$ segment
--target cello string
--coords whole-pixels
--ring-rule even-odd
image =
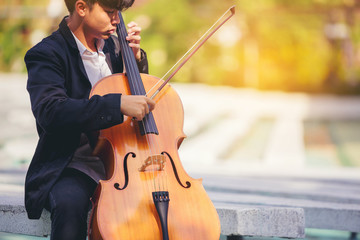
[[[165,154],[161,154],[164,158],[165,159],[163,165],[162,171],[160,173],[161,181],[162,182],[158,183],[162,185],[162,189],[167,191],[169,190],[168,187],[168,175],[167,168],[168,158]],[[158,142],[157,144],[159,145]],[[155,135],[154,137],[156,137]],[[159,152],[160,154],[160,151]]]
[[[157,187],[160,187],[156,184],[156,180],[155,171],[153,167],[155,162],[154,163],[154,158],[156,158],[156,154],[154,154],[154,141],[155,143],[156,141],[151,140],[151,136],[149,134],[145,134],[145,138],[148,146],[148,150],[147,150],[150,154],[147,155],[150,156],[151,163],[152,169],[151,167],[151,171],[153,182],[153,187],[154,191],[157,191]],[[141,123],[145,129],[145,125],[143,120],[141,120]],[[156,153],[158,151],[156,150],[155,150]],[[146,171],[145,172],[146,174]]]
[[[160,145],[157,137],[156,134],[154,134],[148,133],[150,134],[146,134],[146,138],[151,154],[152,158],[151,156],[152,171],[154,182],[154,187],[155,191],[158,190],[158,191],[166,189],[165,187],[163,173],[165,169],[161,167]],[[152,129],[156,129],[156,126],[154,126],[155,122],[151,121],[147,122],[149,124],[154,128]],[[141,123],[144,129],[145,129],[146,122],[142,119]],[[155,168],[155,166],[159,166],[159,168]],[[154,173],[157,172],[156,174]]]
[[[127,43],[126,36],[127,34],[125,29],[123,29],[121,34],[123,35],[121,38],[122,45],[125,47],[123,47],[124,53],[121,55],[123,55],[126,70],[128,77],[128,81],[130,76],[132,79],[131,83],[129,80],[129,85],[132,85],[133,89],[133,95],[142,95],[141,91],[141,87],[136,79],[137,79],[137,73],[135,69],[138,69],[137,64],[135,67],[135,62],[132,53],[133,55],[132,50],[128,44]],[[147,188],[151,193],[151,183],[149,187],[149,182],[148,175],[145,170],[144,174],[145,174]],[[148,144],[148,149],[150,149],[150,158],[152,156],[151,147],[148,139],[146,136],[147,146]],[[145,125],[143,120],[142,119],[142,124],[144,129],[145,129]],[[154,188],[156,188],[155,185],[155,181],[154,184]],[[154,173],[153,175],[153,180],[154,178]],[[126,68],[127,64],[128,68]]]
[[[124,58],[128,60],[129,68],[132,64],[132,67],[129,72],[129,74],[135,74],[132,76],[140,76],[140,80],[139,81],[142,81],[139,73],[134,73],[138,68],[134,58],[130,47],[127,43],[127,40],[123,46],[125,46],[125,53],[127,48],[127,54],[128,55]],[[145,132],[145,137],[148,147],[146,151],[144,151],[149,153],[150,150],[150,160],[153,164],[153,160],[154,161],[152,152],[153,150],[152,146],[151,141],[146,133],[145,123],[143,119],[142,118],[141,123]],[[141,93],[141,87],[139,82],[134,80],[134,94],[140,95],[144,95],[146,93]],[[146,181],[144,190],[148,189],[148,192],[150,188],[151,190],[151,181],[148,181],[148,175],[146,172],[146,164],[145,167],[145,173],[144,171]],[[155,174],[153,170],[152,175],[153,173],[154,184],[155,182]],[[146,211],[144,207],[143,209],[144,210],[143,214],[146,215]],[[121,18],[122,24],[123,20],[121,15],[119,11],[119,14]],[[135,137],[139,138],[138,137],[138,133],[135,133]],[[148,194],[150,194],[150,200],[152,197],[152,195],[149,191]],[[126,31],[125,29],[125,25],[123,24],[123,30]],[[141,143],[142,145],[143,141],[138,141],[140,145]],[[123,38],[123,42],[127,39]],[[133,57],[129,62],[130,57]],[[123,56],[126,55],[124,52]],[[130,81],[128,81],[129,83],[130,85]],[[141,171],[139,174],[141,175]],[[147,159],[144,160],[147,161]],[[130,54],[129,52],[130,49]],[[140,148],[142,147],[141,145]]]
[[[146,140],[150,150],[151,154],[151,160],[152,166],[153,166],[151,171],[153,175],[154,183],[154,187],[155,191],[158,190],[158,191],[167,189],[167,184],[164,184],[164,177],[167,183],[167,174],[165,166],[162,168],[160,163],[161,163],[160,145],[157,137],[156,134],[154,134],[148,133],[150,134],[146,134]],[[145,126],[144,121],[141,121],[143,126],[144,128]],[[156,166],[159,165],[157,169],[153,167]],[[159,173],[155,174],[155,172],[156,171]],[[165,172],[165,177],[164,176],[164,170]],[[155,161],[154,160],[159,162],[153,162]],[[165,160],[165,164],[166,166],[166,162]]]
[[[158,155],[161,157],[160,155],[164,156],[165,159],[163,167],[161,168],[162,165],[158,165],[160,170],[158,174],[158,179],[161,179],[157,181],[159,191],[160,190],[168,190],[168,176],[166,167],[167,165],[167,159],[166,155],[161,154],[159,141],[156,139],[158,139],[156,135],[155,134],[151,135],[149,133],[149,142],[156,146],[154,147],[157,154]],[[159,161],[161,161],[160,158]],[[153,140],[150,139],[155,139]]]
[[[134,95],[143,95],[142,91],[142,82],[140,74],[136,71],[138,67],[137,66],[135,59],[133,56],[133,52],[131,48],[127,43],[126,36],[127,34],[126,29],[122,29],[123,31],[123,35],[125,35],[125,38],[122,38],[123,46],[126,46],[124,50],[125,52],[123,55],[125,59],[125,60],[129,67],[128,72],[129,75],[136,76],[133,82],[132,80],[133,86]],[[148,147],[150,154],[150,158],[152,165],[152,170],[154,182],[154,188],[156,191],[156,181],[154,165],[154,157],[156,160],[156,156],[153,152],[155,148],[155,152],[159,152],[158,149],[159,149],[157,141],[152,140],[153,138],[154,137],[147,135],[149,134],[144,134],[147,136],[145,136]],[[141,120],[141,123],[144,129],[146,129],[145,127],[146,123],[152,124],[154,122],[146,122],[143,120]],[[160,189],[161,188],[160,183],[158,183],[158,188]],[[138,75],[140,78],[140,80],[136,78]],[[164,186],[163,181],[162,184]]]

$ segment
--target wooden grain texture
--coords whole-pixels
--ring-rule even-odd
[[[151,194],[156,191],[168,191],[170,198],[168,214],[168,228],[170,240],[196,239],[217,240],[220,236],[220,223],[216,210],[202,185],[202,179],[192,179],[183,168],[178,155],[177,150],[185,136],[183,132],[183,109],[181,101],[177,94],[168,84],[154,99],[157,103],[156,107],[153,112],[159,135],[153,134],[142,136],[139,130],[138,123],[125,115],[123,124],[101,131],[100,137],[103,148],[109,151],[110,147],[114,154],[102,153],[101,149],[96,151],[101,155],[110,157],[106,163],[109,179],[100,182],[97,194],[94,198],[96,202],[94,218],[92,222],[92,232],[89,239],[99,239],[100,235],[102,239],[123,240],[157,240],[162,239],[162,232],[159,218]],[[104,95],[108,93],[117,93],[130,94],[127,85],[127,78],[122,74],[115,74],[100,81],[94,88],[91,94]],[[160,171],[156,165],[147,167],[145,171],[138,171],[149,156],[153,156],[165,152],[174,160],[172,165],[167,154],[165,167]],[[145,89],[150,89],[158,80],[157,78],[142,74]],[[124,171],[124,162],[127,155],[128,186],[125,182]],[[117,182],[120,187],[127,186],[122,190],[117,190],[114,186]],[[191,183],[190,187],[185,187],[187,182]],[[175,172],[177,172],[180,184],[177,179]]]

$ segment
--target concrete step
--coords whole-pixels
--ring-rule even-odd
[[[222,235],[230,236],[233,235],[259,237],[268,237],[291,238],[305,238],[305,221],[304,212],[302,208],[286,207],[249,206],[236,206],[232,204],[220,203],[215,202],[215,206],[218,212],[221,224],[221,231]]]
[[[264,177],[258,176],[254,177],[238,176],[219,176],[203,175],[203,185],[208,190],[216,192],[227,192],[241,194],[251,194],[263,196],[272,196],[299,199],[307,199],[317,201],[351,204],[356,204],[360,205],[360,180],[340,179],[323,179],[279,177]]]
[[[221,203],[215,205],[218,212],[221,224],[221,233],[225,236],[231,235],[254,236],[295,238],[303,238],[305,233],[304,211],[299,208],[285,207],[243,206],[239,206],[232,204]],[[3,194],[0,197],[0,232],[4,232],[37,236],[48,236],[50,233],[50,213],[44,210],[40,220],[29,220],[26,213],[23,202],[23,185],[3,184],[0,184],[0,190]]]
[[[261,178],[221,177],[205,177],[203,183],[210,197],[215,205],[224,204],[240,207],[249,206],[278,207],[302,208],[305,213],[305,226],[309,228],[330,229],[354,232],[360,232],[360,202],[359,181],[336,181],[314,180],[305,179],[301,180],[280,178]]]

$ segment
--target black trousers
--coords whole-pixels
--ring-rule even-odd
[[[46,208],[51,214],[51,240],[85,240],[87,233],[87,221],[88,213],[91,208],[91,204],[90,197],[92,196],[97,185],[95,181],[85,174],[75,169],[69,169],[65,169],[60,178],[55,184],[50,192]]]

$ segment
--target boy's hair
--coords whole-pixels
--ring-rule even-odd
[[[116,9],[122,11],[130,7],[131,7],[134,2],[134,0],[82,0],[85,2],[90,6],[90,8],[97,2],[101,5],[108,8],[112,9]],[[68,10],[71,15],[74,12],[75,8],[75,3],[79,0],[65,0],[65,3]]]

